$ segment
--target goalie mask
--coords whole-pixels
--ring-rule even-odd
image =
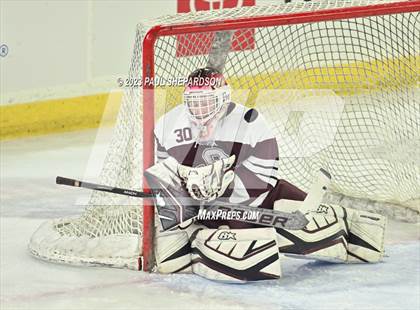
[[[206,126],[220,115],[223,108],[225,106],[230,102],[230,89],[221,73],[215,69],[207,67],[208,68],[201,68],[196,70],[189,75],[185,90],[183,96],[183,101],[187,109],[188,114],[192,122],[199,126]]]

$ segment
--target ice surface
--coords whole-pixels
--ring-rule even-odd
[[[420,309],[420,225],[391,221],[387,234],[387,255],[382,263],[377,264],[343,265],[288,258],[283,259],[282,267],[284,275],[281,280],[238,285],[215,283],[193,275],[158,275],[127,270],[104,268],[75,267],[44,262],[31,257],[27,250],[28,241],[34,231],[45,219],[78,214],[84,207],[79,203],[88,196],[89,191],[55,185],[55,175],[84,179],[87,169],[92,176],[96,168],[88,164],[91,151],[105,149],[106,141],[101,139],[96,144],[96,130],[24,139],[1,143],[1,210],[0,214],[1,236],[1,300],[0,309],[7,309],[353,309]]]

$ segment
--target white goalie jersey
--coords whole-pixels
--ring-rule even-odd
[[[225,116],[220,119],[211,134],[211,138],[203,142],[198,142],[197,135],[197,129],[193,126],[187,114],[185,105],[179,105],[160,118],[155,128],[156,150],[158,161],[163,160],[170,156],[174,158],[181,164],[192,167],[198,167],[208,165],[217,160],[235,155],[236,159],[233,168],[235,175],[234,180],[222,197],[232,203],[239,203],[258,207],[267,197],[269,192],[273,189],[277,182],[278,162],[278,149],[277,142],[272,132],[268,127],[263,116],[254,109],[250,109],[238,104],[230,103],[227,108]]]

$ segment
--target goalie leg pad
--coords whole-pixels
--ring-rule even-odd
[[[187,232],[179,230],[175,231],[170,231],[158,233],[155,239],[155,245],[154,250],[156,265],[156,271],[160,273],[174,273],[178,272],[183,273],[191,273],[191,248]]]
[[[374,214],[369,212],[356,210],[335,205],[321,204],[317,209],[306,213],[309,223],[303,230],[291,230],[277,229],[277,233],[280,252],[295,255],[303,255],[308,258],[312,258],[335,262],[377,262],[383,257],[384,251],[384,235],[386,223],[386,218],[380,215]],[[296,206],[290,204],[290,209]]]
[[[384,216],[365,211],[357,210],[349,208],[345,208],[348,214],[349,224],[348,249],[348,262],[352,263],[361,262],[367,262],[372,263],[380,261],[383,257],[384,253],[384,239],[387,220]]]
[[[156,264],[155,271],[161,273],[191,273],[191,241],[197,232],[203,229],[207,229],[204,225],[198,224],[191,220],[190,220],[183,223],[176,228],[176,230],[162,232],[158,229],[155,233],[155,243],[154,252]]]
[[[278,251],[278,246],[276,240],[276,234],[274,228],[254,228],[250,229],[207,229],[199,231],[192,242],[192,272],[208,279],[220,281],[241,283],[251,281],[274,279],[280,278],[281,274],[280,257]]]
[[[279,247],[279,251],[289,256],[295,256],[305,258],[309,258],[333,262],[347,262],[347,239],[348,231],[345,223],[341,215],[337,214],[336,210],[331,210],[331,214],[313,212],[305,213],[309,222],[305,228],[301,230],[294,230],[276,229]]]
[[[358,210],[350,208],[346,208],[336,205],[321,204],[316,211],[311,212],[306,216],[312,216],[312,219],[305,229],[315,231],[319,225],[322,231],[330,225],[320,225],[323,223],[335,223],[332,227],[342,231],[345,241],[341,244],[346,245],[346,256],[344,261],[350,263],[363,262],[374,263],[380,261],[384,254],[384,239],[386,224],[386,217],[366,211]]]

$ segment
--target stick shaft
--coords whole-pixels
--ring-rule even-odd
[[[147,193],[139,191],[128,189],[113,187],[92,183],[77,180],[58,176],[56,178],[56,184],[60,184],[69,186],[85,188],[95,190],[113,193],[122,195],[135,197],[140,198],[153,198],[153,193]]]

